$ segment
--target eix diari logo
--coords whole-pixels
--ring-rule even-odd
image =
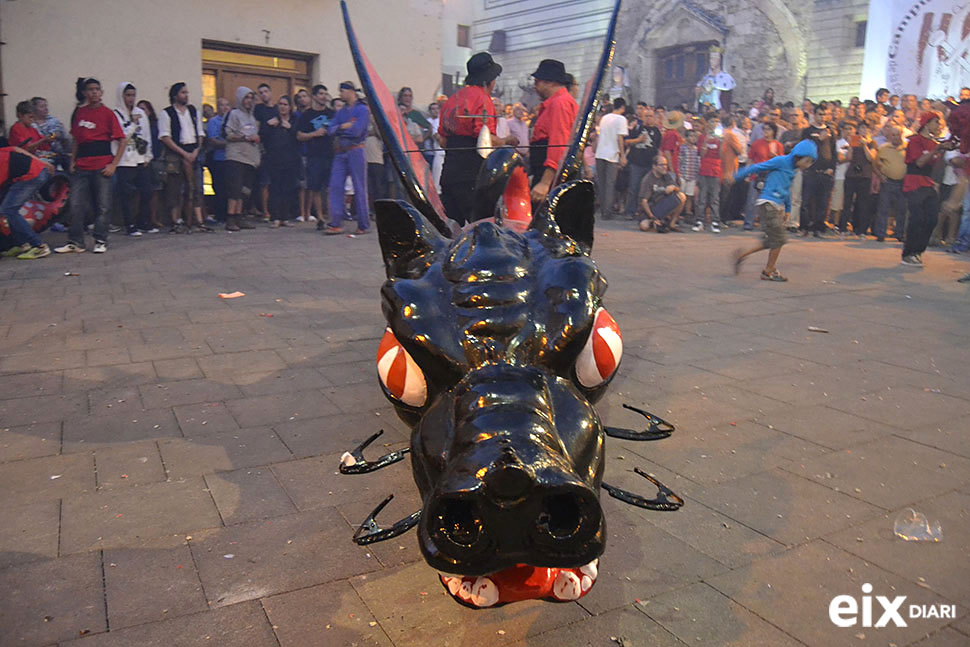
[[[907,596],[897,596],[891,599],[882,595],[871,596],[874,587],[869,583],[865,583],[860,587],[863,594],[859,600],[849,595],[838,595],[831,600],[828,611],[831,622],[840,627],[850,627],[855,626],[881,628],[887,626],[891,623],[897,627],[908,627],[904,613],[908,619],[956,618],[956,605],[920,605],[912,604],[903,609]],[[880,614],[873,625],[874,610]],[[874,602],[878,606],[874,608]]]

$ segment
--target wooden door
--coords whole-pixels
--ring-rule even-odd
[[[291,95],[295,91],[289,77],[277,77],[261,72],[252,72],[223,71],[219,76],[219,95],[228,98],[233,107],[235,107],[236,91],[238,87],[243,86],[250,88],[253,92],[257,92],[258,86],[265,83],[271,87],[274,103],[281,95]]]
[[[710,48],[716,42],[701,42],[661,49],[657,53],[656,89],[655,93],[656,104],[664,106],[669,110],[685,104],[689,107],[696,106],[695,88],[708,69]]]

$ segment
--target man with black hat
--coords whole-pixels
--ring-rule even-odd
[[[496,137],[497,117],[491,94],[502,68],[487,52],[480,52],[471,57],[466,65],[468,73],[465,80],[465,86],[447,100],[442,108],[438,130],[446,154],[440,180],[442,202],[448,217],[463,225],[473,210],[473,192],[476,179],[483,160],[476,149],[478,137],[484,125],[492,134],[493,145],[517,145],[518,141],[514,136],[504,139]]]
[[[369,215],[367,195],[367,167],[364,145],[370,120],[369,108],[359,100],[356,86],[350,81],[344,81],[339,84],[339,95],[344,104],[337,112],[329,125],[329,132],[333,134],[335,154],[329,181],[329,207],[330,223],[324,231],[329,235],[337,235],[342,233],[342,222],[344,213],[345,187],[347,176],[351,177],[354,190],[354,203],[358,225],[356,234],[363,235],[369,232]]]
[[[533,125],[533,132],[530,144],[530,164],[532,173],[532,202],[540,202],[546,198],[552,186],[555,174],[570,142],[571,131],[578,112],[578,105],[568,90],[570,79],[562,62],[554,59],[543,59],[532,76],[535,80],[534,86],[542,101]]]

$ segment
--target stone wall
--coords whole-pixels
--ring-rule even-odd
[[[734,76],[738,84],[733,99],[743,105],[761,97],[766,87],[772,87],[778,100],[801,101],[805,96],[845,100],[857,93],[861,79],[863,48],[855,48],[855,21],[864,20],[868,12],[868,0],[625,0],[617,27],[617,50],[614,63],[626,67],[631,84],[630,97],[653,102],[656,87],[657,49],[714,39],[723,45],[725,69]],[[603,40],[598,37],[561,44],[552,44],[494,55],[506,68],[499,84],[505,89],[504,101],[519,97],[518,83],[530,84],[528,76],[543,57],[564,60],[568,69],[585,82],[595,68]]]

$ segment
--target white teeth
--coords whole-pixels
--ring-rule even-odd
[[[455,595],[460,587],[461,585],[461,579],[456,577],[443,576],[442,579],[451,595]]]
[[[588,564],[580,567],[580,572],[584,574],[589,576],[592,580],[596,580],[598,573],[598,559],[595,559]]]
[[[356,459],[348,452],[344,452],[340,459],[340,464],[344,466],[352,466],[356,464]]]
[[[588,591],[591,587],[593,583],[593,579],[588,575],[584,575],[581,579],[581,588],[584,593]]]
[[[498,588],[490,578],[484,577],[480,577],[475,580],[471,590],[472,591],[470,599],[471,603],[479,607],[489,607],[497,603],[499,599],[499,592]]]
[[[581,596],[582,591],[579,577],[571,571],[563,570],[558,575],[553,585],[553,595],[559,600],[576,600]]]

